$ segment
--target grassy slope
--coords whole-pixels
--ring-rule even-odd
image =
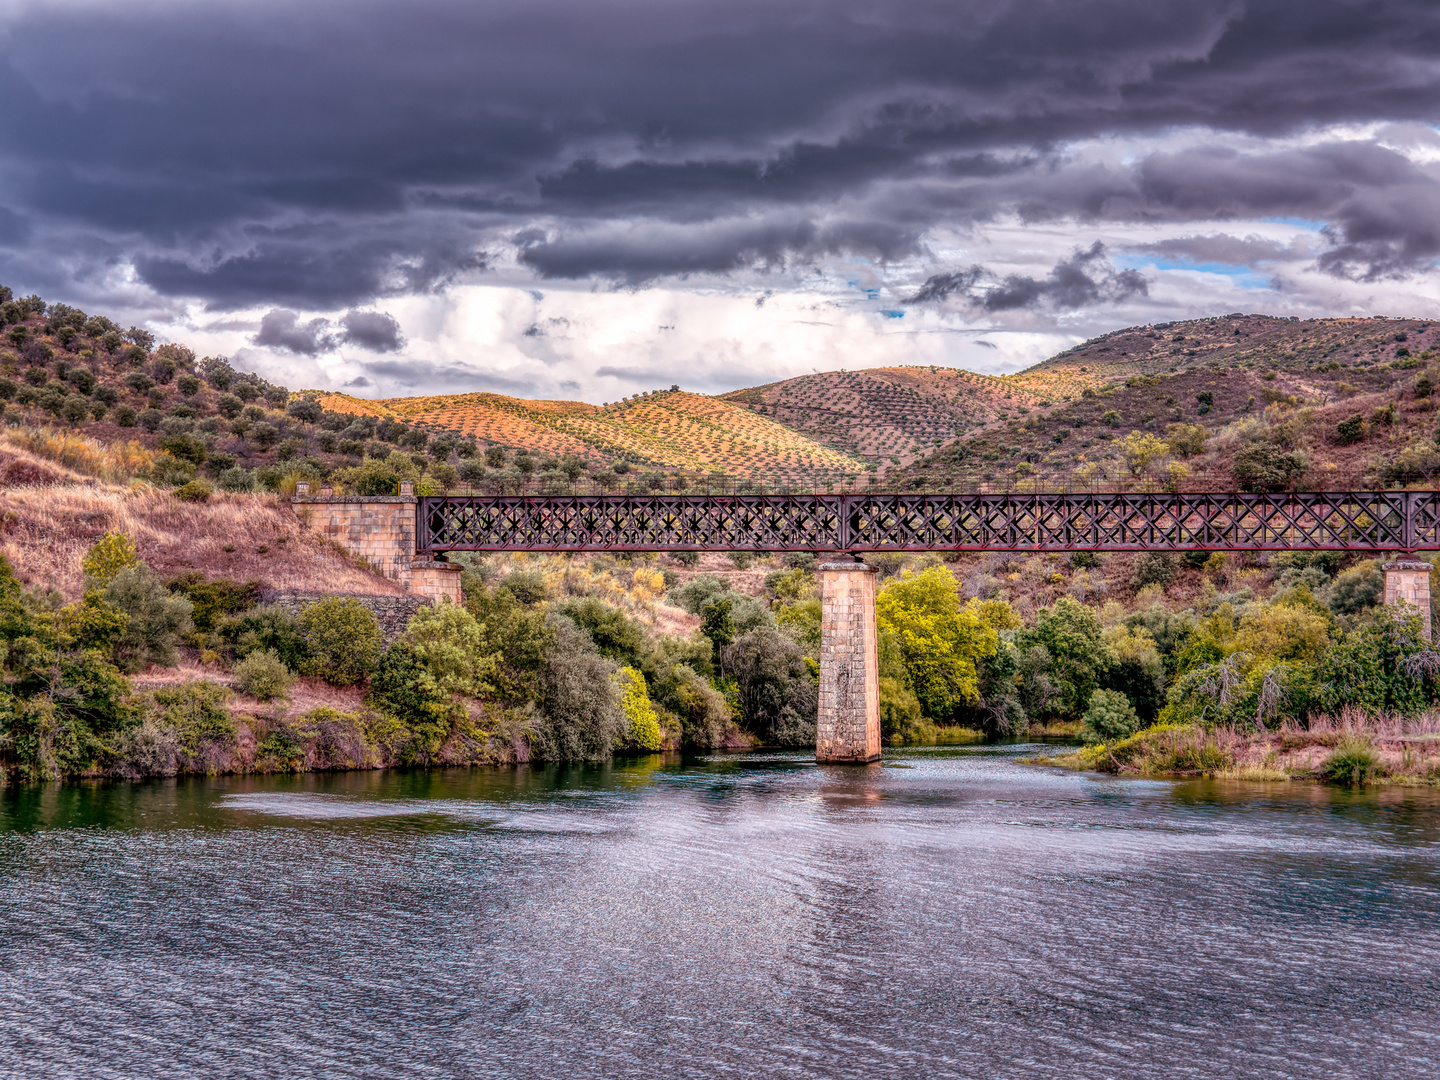
[[[1090,461],[1097,466],[1091,485],[1112,486],[1134,482],[1121,460],[1115,441],[1136,430],[1163,437],[1168,423],[1199,423],[1212,432],[1250,415],[1276,424],[1292,419],[1312,466],[1304,481],[1314,486],[1371,486],[1382,482],[1377,468],[1411,443],[1429,442],[1435,423],[1431,401],[1415,397],[1413,383],[1431,365],[1419,355],[1440,345],[1440,326],[1425,320],[1314,320],[1301,322],[1262,316],[1228,316],[1149,328],[1130,328],[1092,341],[1006,379],[1056,403],[1050,408],[1026,408],[887,477],[885,486],[899,489],[984,484],[1001,486],[1027,480],[1044,488],[1077,483],[1076,471]],[[1230,488],[1234,440],[1211,438],[1206,453],[1188,461],[1187,489]],[[1368,425],[1365,440],[1342,446],[1335,429],[1340,420],[1389,404],[1397,408],[1393,426]],[[1198,396],[1212,394],[1213,408],[1202,416]],[[1101,420],[1113,410],[1113,427]]]
[[[781,484],[819,483],[862,471],[864,463],[801,432],[722,399],[676,391],[659,391],[602,408],[578,402],[531,401],[490,394],[475,394],[369,401],[331,393],[320,398],[327,409],[379,416],[392,415],[433,428],[446,428],[474,435],[482,442],[559,454],[573,453],[594,459],[623,456],[664,468],[705,472],[720,470],[734,476]]]

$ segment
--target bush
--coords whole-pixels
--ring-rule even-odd
[[[1149,585],[1169,586],[1176,573],[1175,556],[1168,552],[1142,552],[1136,559],[1132,585],[1137,591]]]
[[[546,599],[548,591],[543,574],[537,570],[516,570],[507,575],[500,583],[500,587],[509,592],[517,601],[527,606],[532,606],[540,603]]]
[[[114,661],[121,670],[133,673],[150,664],[173,666],[177,660],[176,648],[182,636],[193,630],[191,615],[193,607],[190,600],[170,594],[143,562],[120,570],[105,588],[104,598],[113,607],[129,617],[128,626],[113,647]]]
[[[189,481],[174,490],[172,495],[184,501],[202,503],[207,501],[213,492],[209,484],[197,479]]]
[[[1116,691],[1097,689],[1091,695],[1088,707],[1084,715],[1085,734],[1095,741],[1112,742],[1126,738],[1141,729],[1141,721],[1127,696]]]
[[[649,698],[647,685],[643,674],[634,668],[626,666],[620,669],[615,677],[620,689],[620,706],[629,725],[626,741],[631,745],[641,750],[658,751],[662,745],[662,732],[655,709]]]
[[[1355,567],[1340,574],[1328,591],[1327,601],[1331,611],[1341,615],[1352,615],[1373,608],[1382,601],[1384,593],[1384,575],[1372,564]]]
[[[1296,484],[1308,470],[1308,460],[1301,450],[1287,451],[1268,442],[1254,442],[1241,449],[1234,457],[1231,468],[1232,476],[1242,490],[1253,492],[1282,490]]]
[[[1336,432],[1337,441],[1342,445],[1349,445],[1360,441],[1364,436],[1364,418],[1358,414],[1346,418],[1337,425]]]
[[[124,533],[110,532],[88,550],[82,561],[82,571],[85,576],[87,587],[105,587],[124,569],[138,565],[140,561],[133,541]]]
[[[427,672],[425,661],[416,647],[405,641],[397,641],[383,652],[372,675],[368,702],[373,706],[408,723],[437,723],[446,715],[447,698]]]
[[[818,685],[807,664],[805,654],[797,644],[771,628],[763,627],[745,634],[724,650],[724,669],[737,685],[739,701],[746,727],[766,741],[778,745],[811,745],[815,738],[818,696]]]
[[[218,622],[225,617],[239,613],[257,604],[260,596],[260,582],[252,580],[243,583],[223,578],[207,580],[200,571],[191,571],[171,579],[165,585],[170,592],[185,596],[193,604],[192,621],[197,632],[208,633],[216,629]]]
[[[244,693],[263,702],[286,697],[294,681],[294,677],[273,649],[267,649],[251,653],[234,668],[234,687]]]
[[[236,493],[248,492],[254,490],[255,484],[254,475],[248,470],[239,466],[232,466],[221,471],[216,478],[217,485],[223,490]]]
[[[538,755],[548,760],[608,760],[628,731],[628,721],[620,705],[620,698],[611,675],[614,667],[595,653],[587,635],[567,619],[553,615],[546,623],[553,637],[542,668],[540,710],[532,730]]]
[[[1321,767],[1321,775],[1328,780],[1357,786],[1383,774],[1383,769],[1379,758],[1367,740],[1352,737],[1343,740],[1336,750]]]
[[[131,407],[127,405],[121,405],[115,411],[114,418],[117,426],[124,428],[130,428],[136,426],[137,420],[137,415],[135,410]]]
[[[402,640],[413,648],[416,657],[439,693],[446,696],[453,694],[477,697],[490,693],[489,679],[497,664],[497,658],[488,652],[481,628],[470,612],[447,601],[421,608],[409,622]]]
[[[304,606],[296,622],[309,650],[305,670],[334,685],[351,685],[365,679],[376,665],[382,648],[382,636],[376,616],[355,598],[333,596]]]

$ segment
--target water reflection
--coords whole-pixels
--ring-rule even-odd
[[[1043,745],[904,747],[871,767],[820,767],[804,754],[652,756],[599,767],[372,773],[10,788],[0,791],[0,1072],[9,1075],[578,1077],[769,1075],[975,1077],[1433,1075],[1440,929],[1440,792],[1354,791],[1297,784],[1129,781],[1016,764]]]

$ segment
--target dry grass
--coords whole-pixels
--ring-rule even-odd
[[[81,559],[88,548],[108,531],[122,531],[134,539],[141,557],[163,576],[186,570],[200,570],[208,576],[258,580],[269,588],[399,595],[405,590],[397,583],[359,568],[348,558],[302,528],[288,505],[271,495],[214,495],[207,503],[186,503],[150,486],[73,485],[14,488],[0,491],[0,546],[24,584],[58,589],[70,600],[81,593]]]
[[[3,434],[6,442],[35,456],[64,466],[75,473],[117,483],[124,483],[143,473],[153,465],[158,455],[133,440],[105,444],[75,432],[33,427],[8,428]]]

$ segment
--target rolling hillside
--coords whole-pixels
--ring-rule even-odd
[[[864,462],[789,426],[722,399],[678,391],[657,391],[602,408],[578,402],[532,401],[491,394],[473,394],[369,401],[336,394],[322,394],[320,400],[327,410],[374,416],[395,416],[429,428],[459,431],[484,443],[554,454],[574,454],[594,460],[622,458],[658,468],[706,473],[717,471],[736,477],[778,485],[822,484],[864,471]]]

